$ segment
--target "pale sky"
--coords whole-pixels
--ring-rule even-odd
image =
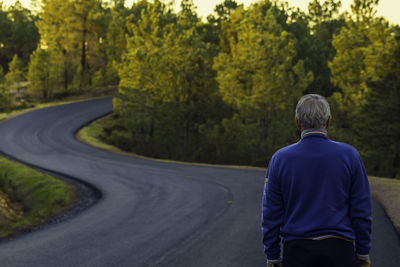
[[[400,6],[400,0],[380,0],[378,8],[378,15],[384,17],[390,21],[391,23],[400,24],[400,12],[399,14]],[[198,14],[204,18],[205,18],[212,13],[216,5],[224,1],[222,0],[193,0],[198,9]],[[295,6],[299,7],[306,12],[308,4],[311,0],[287,0],[290,6]],[[343,10],[349,10],[352,0],[342,0]],[[239,3],[243,3],[247,6],[257,1],[258,0],[235,0]],[[7,6],[13,4],[17,0],[0,0]],[[29,8],[30,6],[30,0],[19,0],[23,5]],[[137,1],[135,0],[126,0],[127,5],[131,5],[132,3]],[[177,6],[179,6],[180,0],[175,0]]]

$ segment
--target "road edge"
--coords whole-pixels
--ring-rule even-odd
[[[38,231],[55,224],[61,223],[80,214],[98,203],[102,197],[102,192],[95,186],[85,181],[67,174],[55,171],[37,166],[33,164],[27,163],[0,150],[0,156],[1,156],[10,160],[28,167],[34,170],[51,176],[55,179],[61,180],[65,182],[73,188],[74,199],[70,205],[65,207],[67,209],[60,213],[50,217],[43,223],[33,226],[22,231],[0,239],[0,243],[7,242],[29,233]]]
[[[76,139],[81,142],[98,149],[117,154],[130,157],[147,160],[165,163],[171,163],[175,164],[196,166],[205,167],[225,168],[234,169],[261,171],[266,172],[266,168],[257,167],[253,166],[237,165],[233,165],[213,164],[205,163],[189,162],[173,160],[165,159],[154,158],[141,155],[131,152],[124,151],[117,147],[113,145],[105,143],[97,138],[98,142],[103,144],[103,146],[91,141],[90,139],[85,138],[84,134],[82,134],[85,130],[85,128],[90,127],[92,123],[93,123],[106,117],[111,115],[113,112],[108,113],[102,116],[92,120],[77,130],[75,134]]]
[[[81,134],[85,131],[85,128],[90,127],[91,124],[106,117],[111,115],[113,113],[111,112],[106,114],[91,121],[84,125],[76,131],[75,136],[77,140],[95,148],[103,150],[112,153],[120,154],[121,155],[136,158],[160,162],[204,167],[208,167],[225,168],[247,170],[264,171],[265,173],[266,168],[255,167],[251,166],[240,166],[224,165],[186,162],[153,158],[148,157],[136,154],[137,153],[123,151],[117,147],[110,144],[104,143],[104,141],[94,137],[97,142],[104,144],[104,146],[102,146],[97,143],[93,142],[89,139],[85,138],[85,134]],[[384,211],[386,216],[388,217],[397,233],[400,240],[400,219],[396,220],[397,216],[393,215],[393,209],[388,207],[385,201],[382,200],[385,194],[381,192],[380,187],[376,186],[376,183],[371,182],[372,179],[379,179],[379,177],[368,176],[370,183],[371,191],[375,191],[370,196],[381,205]],[[400,214],[400,204],[399,209],[398,213]],[[400,181],[398,181],[398,182],[400,186]]]

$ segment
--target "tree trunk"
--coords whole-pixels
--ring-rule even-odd
[[[67,51],[64,49],[63,48],[62,52],[64,60],[64,89],[67,89],[68,87],[68,67],[66,61],[66,55]]]
[[[81,61],[81,69],[82,67],[81,74],[81,79],[79,88],[81,92],[82,90],[84,85],[86,68],[87,63],[86,62],[86,32],[87,34],[86,25],[87,18],[86,15],[83,19],[83,23],[82,42]]]

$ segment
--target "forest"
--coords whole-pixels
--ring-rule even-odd
[[[100,91],[111,86],[118,88],[113,101],[114,113],[104,121],[103,140],[125,150],[152,157],[197,162],[244,165],[265,166],[276,150],[299,140],[299,134],[294,122],[295,105],[301,96],[308,93],[316,93],[327,97],[332,109],[332,124],[328,130],[329,139],[349,143],[359,150],[369,175],[400,178],[400,27],[375,14],[380,0],[354,0],[349,11],[341,12],[341,0],[311,1],[305,13],[283,1],[261,0],[247,7],[232,0],[226,0],[216,6],[214,14],[200,19],[192,0],[183,0],[178,11],[174,10],[172,2],[140,0],[127,7],[124,0],[41,0],[37,13],[26,9],[19,2],[7,8],[0,4],[0,111],[4,112],[28,106],[32,103],[53,101],[68,96]]]

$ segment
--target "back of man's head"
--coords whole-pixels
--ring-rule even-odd
[[[326,128],[331,114],[330,111],[330,107],[328,103],[325,98],[319,95],[315,94],[310,94],[302,96],[299,101],[296,108],[296,118],[302,130],[309,129],[313,128],[316,129]]]

